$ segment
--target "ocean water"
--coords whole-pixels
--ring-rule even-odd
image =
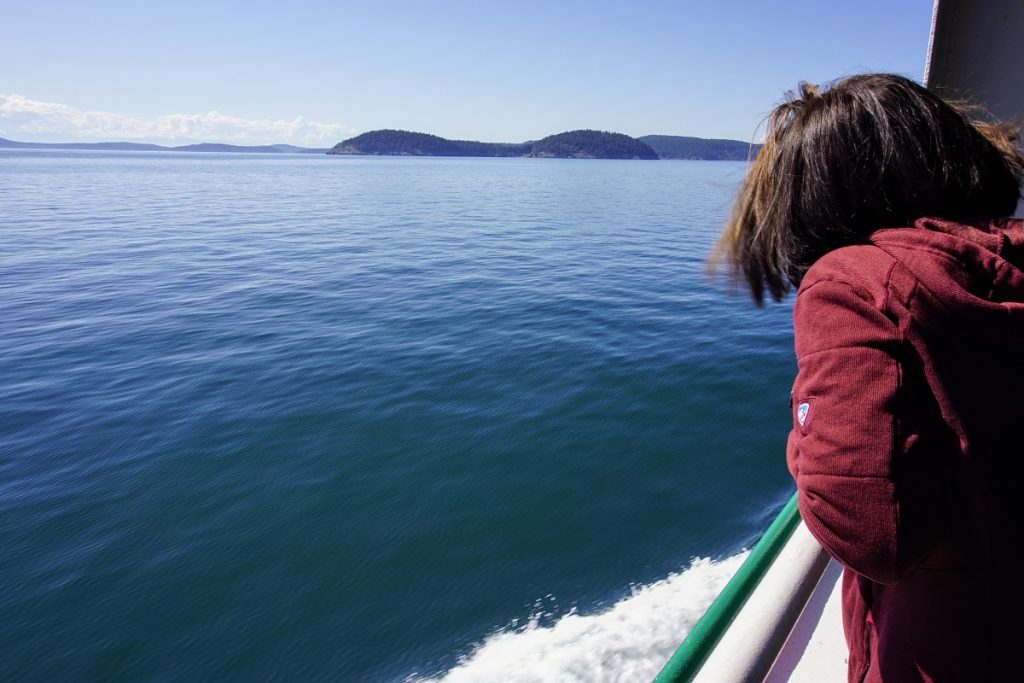
[[[0,162],[0,681],[320,680],[325,681],[642,681],[655,673],[792,491],[783,458],[793,364],[789,305],[755,306],[706,275],[704,264],[746,166],[739,163],[3,151]]]

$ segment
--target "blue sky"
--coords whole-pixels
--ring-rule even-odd
[[[750,140],[767,111],[800,80],[823,81],[860,71],[894,71],[919,80],[924,73],[932,0],[831,0],[780,2],[741,0],[578,2],[397,1],[271,2],[59,2],[14,0],[5,4],[0,61],[0,136],[20,141],[129,140],[164,143],[222,141],[250,144],[286,143],[327,146],[351,135],[378,128],[405,128],[454,138],[517,142],[576,128],[597,128],[635,135],[670,134]]]

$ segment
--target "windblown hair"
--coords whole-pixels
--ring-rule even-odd
[[[1019,198],[1024,159],[1014,146],[1020,126],[971,120],[979,110],[961,101],[948,101],[907,78],[888,74],[870,74],[842,78],[823,91],[806,82],[769,116],[764,145],[748,172],[731,215],[710,262],[729,262],[736,281],[745,281],[758,305],[764,301],[766,290],[776,302],[782,299],[820,256],[838,247],[866,241],[869,235],[880,228],[908,226],[923,216],[965,220],[1005,217],[1013,213]]]

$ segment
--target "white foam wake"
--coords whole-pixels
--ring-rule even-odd
[[[555,681],[585,683],[651,681],[746,557],[746,552],[718,561],[697,558],[687,569],[649,585],[634,588],[630,594],[605,611],[585,616],[570,612],[549,626],[540,626],[536,617],[523,627],[502,630],[488,637],[433,683],[531,683]],[[423,681],[413,676],[409,681]]]

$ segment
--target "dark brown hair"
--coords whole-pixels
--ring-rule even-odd
[[[916,219],[927,216],[954,219],[996,218],[1012,215],[1018,200],[1024,160],[1013,144],[1017,137],[1014,126],[971,120],[977,110],[962,102],[947,101],[907,78],[886,73],[845,77],[823,91],[806,82],[769,116],[764,145],[748,172],[730,218],[710,262],[729,262],[736,280],[745,281],[759,305],[767,292],[779,302],[819,257],[837,247],[864,241],[875,229],[908,226]]]

